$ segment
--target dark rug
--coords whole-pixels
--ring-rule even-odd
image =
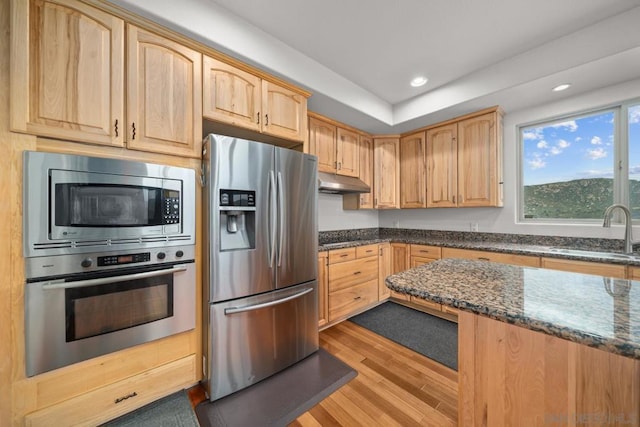
[[[357,375],[356,371],[321,348],[315,353],[292,366],[252,386],[213,402],[203,402],[196,407],[196,414],[201,427],[218,426],[286,426]]]
[[[453,369],[457,370],[458,362],[457,357],[458,337],[457,324],[393,302],[387,302],[352,318],[348,319],[357,324]]]
[[[186,392],[182,390],[144,406],[130,413],[115,419],[103,425],[110,427],[198,427],[199,425]]]

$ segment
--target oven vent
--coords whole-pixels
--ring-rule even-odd
[[[33,245],[33,249],[37,250],[46,249],[69,248],[73,247],[72,242],[65,241],[67,242],[42,243],[34,243]]]
[[[169,241],[180,241],[191,240],[192,238],[192,236],[186,235],[182,235],[178,236],[169,236]]]
[[[113,239],[109,242],[114,245],[123,244],[136,244],[140,243],[141,239],[136,238],[130,239]]]
[[[83,241],[75,242],[75,247],[100,246],[107,246],[109,245],[109,241],[105,240],[99,240],[97,241]]]

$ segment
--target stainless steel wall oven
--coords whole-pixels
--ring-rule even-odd
[[[29,376],[191,329],[195,327],[195,172],[189,169],[127,161],[37,152],[24,152],[24,250],[26,275],[25,302],[25,327],[26,371]]]

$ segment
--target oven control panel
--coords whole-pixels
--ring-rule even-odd
[[[116,255],[102,256],[97,258],[97,266],[108,266],[125,264],[145,262],[150,261],[151,257],[149,251],[144,253],[140,253],[123,255]]]

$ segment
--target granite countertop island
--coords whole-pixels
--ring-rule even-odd
[[[415,296],[477,314],[632,358],[640,359],[640,282],[552,270],[517,266],[488,262],[452,258],[437,261],[390,276],[386,280],[387,286],[394,291]]]
[[[450,258],[439,260],[387,277],[386,284],[391,290],[419,297],[459,309],[458,338],[458,422],[460,426],[495,425],[640,425],[640,282],[536,268],[524,267],[481,261]]]

